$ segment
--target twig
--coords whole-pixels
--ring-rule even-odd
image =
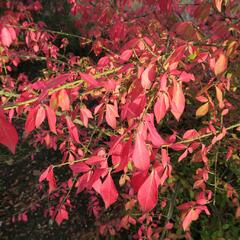
[[[50,33],[60,35],[71,37],[73,37],[83,39],[88,41],[89,43],[93,41],[92,40],[88,38],[83,37],[75,34],[72,34],[64,32],[57,31],[53,30],[45,29],[41,29],[30,27],[24,27],[19,25],[5,24],[3,25],[6,26],[16,28],[32,31],[41,31]]]
[[[216,199],[217,185],[217,166],[218,162],[219,150],[220,142],[218,142],[216,153],[214,161],[214,190],[213,203],[214,207],[216,203]]]
[[[165,226],[169,221],[170,220],[171,220],[173,214],[174,206],[176,201],[177,193],[179,185],[179,182],[178,182],[175,184],[174,191],[171,198],[169,207],[165,223]],[[164,229],[161,235],[160,240],[163,240],[167,232],[167,231],[164,227]]]
[[[195,138],[185,140],[181,141],[171,144],[166,144],[162,145],[162,148],[167,148],[174,144],[183,144],[190,143],[194,141],[209,137],[213,135],[215,133],[211,132],[210,133],[204,134]],[[234,129],[238,127],[240,127],[240,123],[235,123],[237,124],[234,124],[226,128],[226,130],[229,130]],[[222,130],[217,130],[216,133],[220,133],[221,131]]]
[[[63,205],[64,205],[72,190],[75,185],[76,182],[78,178],[78,176],[74,177],[72,185],[69,189],[67,193],[59,205],[55,212],[53,216],[54,221],[55,220],[59,211],[59,209],[60,211]]]
[[[71,165],[79,162],[83,162],[89,159],[89,157],[85,158],[84,158],[76,160],[70,163],[71,162],[65,162],[60,164],[54,165],[53,164],[53,169],[56,168],[63,167],[61,166]]]
[[[78,86],[79,84],[83,82],[83,80],[81,79],[79,80],[75,80],[77,81],[67,83],[57,88],[50,90],[49,91],[49,95],[53,94],[53,93],[62,89],[69,88],[74,88]],[[3,106],[2,107],[3,110],[15,109],[16,108],[20,106],[21,106],[33,103],[38,100],[38,97],[36,97],[25,101],[16,103],[11,105]],[[123,67],[119,67],[117,68],[100,73],[99,73],[93,76],[96,78],[100,78],[100,77],[109,75],[115,73],[121,69]]]

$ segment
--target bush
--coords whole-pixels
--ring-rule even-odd
[[[1,88],[0,93],[0,143],[16,156],[27,143],[31,151],[31,158],[40,161],[36,156],[44,158],[47,149],[46,168],[40,169],[38,191],[47,191],[49,203],[35,202],[12,217],[12,221],[28,221],[28,213],[44,208],[44,215],[60,224],[81,205],[83,212],[87,212],[89,219],[93,219],[100,235],[117,237],[125,232],[134,239],[204,239],[224,237],[235,240],[238,235],[240,211],[238,196],[239,192],[239,133],[240,127],[239,76],[240,10],[237,1],[194,1],[190,2],[167,0],[117,1],[103,0],[97,1],[87,0],[83,2],[75,0],[61,1],[19,1],[1,2],[0,51]]]

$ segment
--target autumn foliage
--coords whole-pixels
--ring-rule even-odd
[[[30,209],[25,210],[12,220],[27,221],[28,212],[43,207],[45,216],[51,218],[60,225],[75,209],[72,199],[78,196],[86,195],[89,203],[85,205],[90,217],[94,217],[100,235],[116,235],[127,229],[134,239],[177,239],[181,237],[191,238],[191,223],[202,217],[207,221],[215,215],[213,209],[217,208],[219,196],[224,195],[230,204],[235,219],[240,218],[240,209],[237,188],[221,175],[222,167],[228,169],[229,162],[239,168],[239,139],[236,134],[240,129],[240,79],[240,10],[238,1],[229,0],[193,1],[189,4],[184,1],[164,0],[115,0],[87,0],[83,1],[69,0],[58,3],[55,10],[59,12],[64,11],[64,4],[69,5],[69,13],[75,25],[76,32],[60,31],[48,28],[48,24],[39,19],[44,11],[44,5],[39,1],[7,1],[1,4],[0,39],[0,143],[16,155],[22,143],[28,142],[32,149],[46,149],[57,152],[58,159],[47,159],[46,169],[40,169],[38,189],[47,193],[51,204],[46,206],[39,203]],[[90,48],[88,57],[71,52],[71,39],[77,40],[80,52]],[[34,77],[23,67],[25,62],[38,63]],[[106,212],[112,213],[113,217],[103,218]]]

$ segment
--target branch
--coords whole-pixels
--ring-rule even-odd
[[[16,28],[25,30],[34,31],[41,31],[50,33],[60,35],[69,37],[73,37],[83,39],[87,41],[88,43],[92,42],[92,40],[88,38],[83,37],[75,34],[72,34],[64,32],[57,31],[53,30],[45,29],[41,29],[30,27],[25,27],[18,25],[7,24],[3,24],[4,26]]]
[[[85,80],[81,79],[79,80],[75,80],[77,81],[67,83],[59,87],[55,88],[51,90],[49,90],[49,95],[53,94],[53,93],[62,89],[68,88],[74,88],[78,86],[78,85],[84,81]],[[9,105],[2,106],[2,109],[5,110],[14,109],[20,106],[21,106],[33,103],[37,101],[38,99],[38,97],[37,97],[24,101]],[[117,68],[100,73],[99,73],[93,76],[96,78],[99,78],[103,76],[107,76],[111,74],[115,73],[121,69],[123,67],[119,67]]]
[[[215,134],[213,132],[209,132],[211,133],[204,134],[198,137],[190,139],[184,140],[174,143],[175,146],[175,144],[183,144],[190,143],[194,141],[206,138],[211,136]],[[226,128],[226,130],[229,130],[234,129],[238,127],[240,127],[240,123],[235,123],[237,124],[234,124]],[[162,148],[167,148],[171,146],[172,145],[173,145],[174,144],[164,144],[166,145],[162,145]],[[218,130],[217,129],[216,133],[220,133],[222,131]]]

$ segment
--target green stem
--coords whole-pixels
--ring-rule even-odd
[[[83,80],[81,79],[73,82],[67,83],[61,86],[51,90],[49,90],[49,95],[53,94],[53,93],[62,89],[69,88],[74,88],[78,86],[79,84],[83,82]],[[20,106],[21,106],[33,103],[38,100],[38,97],[36,97],[25,101],[16,103],[11,105],[3,106],[2,108],[5,110],[14,109]],[[123,67],[119,67],[117,68],[103,72],[104,73],[99,73],[93,76],[96,78],[99,78],[103,76],[107,76],[111,74],[115,73],[121,69]]]
[[[204,134],[198,137],[194,138],[181,141],[180,141],[176,143],[173,144],[182,144],[190,143],[197,140],[201,140],[201,139],[209,137],[213,135],[215,133],[211,132],[210,133]],[[235,128],[240,127],[240,123],[235,123],[237,124],[234,124],[226,128],[226,130],[230,130]],[[172,144],[166,144],[161,146],[164,148],[166,148],[171,146]],[[220,133],[221,131],[222,130],[217,130],[216,133]]]

